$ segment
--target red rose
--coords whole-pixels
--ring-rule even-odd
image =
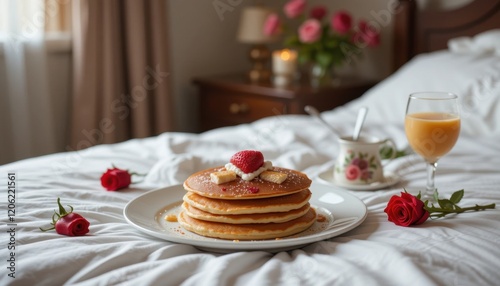
[[[284,11],[285,15],[289,18],[295,18],[302,14],[304,12],[306,4],[305,0],[292,0],[287,3],[286,3],[284,7]]]
[[[66,211],[60,202],[60,198],[57,198],[57,202],[59,209],[59,213],[55,212],[52,216],[52,227],[47,229],[40,228],[40,230],[45,231],[51,230],[55,229],[58,234],[70,236],[82,236],[89,232],[89,228],[90,224],[86,219],[79,214],[73,212],[73,208],[71,205],[69,211]]]
[[[354,43],[359,44],[363,44],[369,47],[374,47],[380,44],[380,35],[378,31],[372,26],[368,25],[366,21],[361,20],[358,25],[358,30],[355,34],[353,40]]]
[[[352,18],[350,14],[344,11],[339,11],[332,16],[331,22],[331,26],[333,30],[335,30],[340,33],[343,34],[347,33],[351,28],[352,24]]]
[[[280,20],[277,14],[275,13],[271,13],[266,19],[263,29],[264,34],[268,36],[272,36],[277,35],[280,31]]]
[[[318,41],[321,36],[321,23],[316,19],[310,19],[306,21],[299,27],[299,38],[301,42],[306,43],[312,43]]]
[[[327,11],[325,7],[323,6],[315,6],[317,7],[313,7],[310,12],[310,17],[315,19],[320,20],[326,15]]]
[[[131,175],[127,170],[123,170],[116,168],[112,168],[114,169],[108,169],[101,177],[101,184],[106,190],[111,191],[115,191],[119,189],[128,187],[131,183]]]
[[[388,220],[400,226],[408,226],[421,224],[425,222],[428,218],[430,214],[424,207],[424,203],[418,198],[410,194],[405,192],[401,192],[401,197],[397,196],[392,196],[384,210],[388,216]]]
[[[84,235],[89,232],[89,227],[90,223],[86,219],[80,215],[76,213],[70,213],[64,216],[63,216],[56,222],[55,227],[56,233],[69,236],[80,236]]]

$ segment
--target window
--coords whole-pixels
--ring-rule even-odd
[[[0,52],[2,52],[2,44],[9,42],[20,42],[29,41],[38,37],[43,37],[46,41],[48,51],[70,50],[71,12],[71,0],[0,0]]]

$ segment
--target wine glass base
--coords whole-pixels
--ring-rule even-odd
[[[434,196],[432,191],[432,193],[430,192],[426,192],[422,195],[421,200],[425,202],[426,201],[433,202],[435,201]]]
[[[413,186],[409,187],[404,187],[404,192],[411,194],[415,197],[418,197],[422,202],[429,201],[430,203],[434,203],[436,202],[434,199],[433,195],[428,196],[426,192],[425,187],[424,188],[416,186]]]

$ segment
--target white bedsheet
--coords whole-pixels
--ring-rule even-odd
[[[200,135],[176,133],[167,133],[153,138],[134,140],[119,144],[98,146],[76,153],[64,153],[25,160],[0,167],[1,186],[6,189],[8,171],[17,173],[16,214],[15,278],[9,277],[6,228],[7,218],[6,191],[1,201],[2,241],[0,256],[2,261],[0,285],[238,285],[498,285],[500,281],[500,208],[481,212],[467,213],[427,222],[417,227],[399,227],[388,221],[383,209],[391,196],[399,193],[405,188],[415,194],[425,183],[425,165],[421,159],[410,155],[391,162],[388,169],[402,175],[402,181],[389,189],[372,191],[350,191],[368,206],[368,215],[365,221],[355,229],[339,236],[294,250],[276,253],[260,251],[224,254],[205,252],[189,245],[173,243],[146,235],[127,224],[122,213],[127,202],[151,189],[179,184],[190,174],[201,169],[224,164],[235,151],[249,148],[261,150],[275,165],[304,171],[316,182],[318,174],[332,167],[337,150],[333,137],[313,119],[305,116],[281,116],[261,120],[248,125],[218,129]],[[460,205],[500,203],[500,135],[473,137],[462,134],[456,146],[439,164],[436,182],[441,194],[446,197],[462,187],[466,193]],[[38,227],[47,226],[58,198],[91,221],[90,233],[81,237],[69,237],[50,232],[41,232]],[[138,172],[149,173],[143,181],[118,192],[107,192],[100,186],[99,177],[111,164]],[[364,132],[394,138],[400,148],[407,147],[402,124],[386,125],[368,122]],[[325,114],[326,119],[346,133],[350,132],[355,116],[347,116],[342,112],[331,111]]]

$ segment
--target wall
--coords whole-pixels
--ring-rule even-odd
[[[198,119],[198,105],[195,86],[191,83],[194,77],[228,73],[241,71],[249,68],[249,63],[245,55],[248,46],[236,42],[235,37],[238,26],[239,14],[241,8],[245,3],[240,4],[231,11],[223,12],[219,17],[211,1],[183,0],[181,1],[169,1],[169,33],[171,46],[169,48],[170,55],[171,89],[173,95],[177,113],[175,115],[177,129],[183,131],[196,131]]]

